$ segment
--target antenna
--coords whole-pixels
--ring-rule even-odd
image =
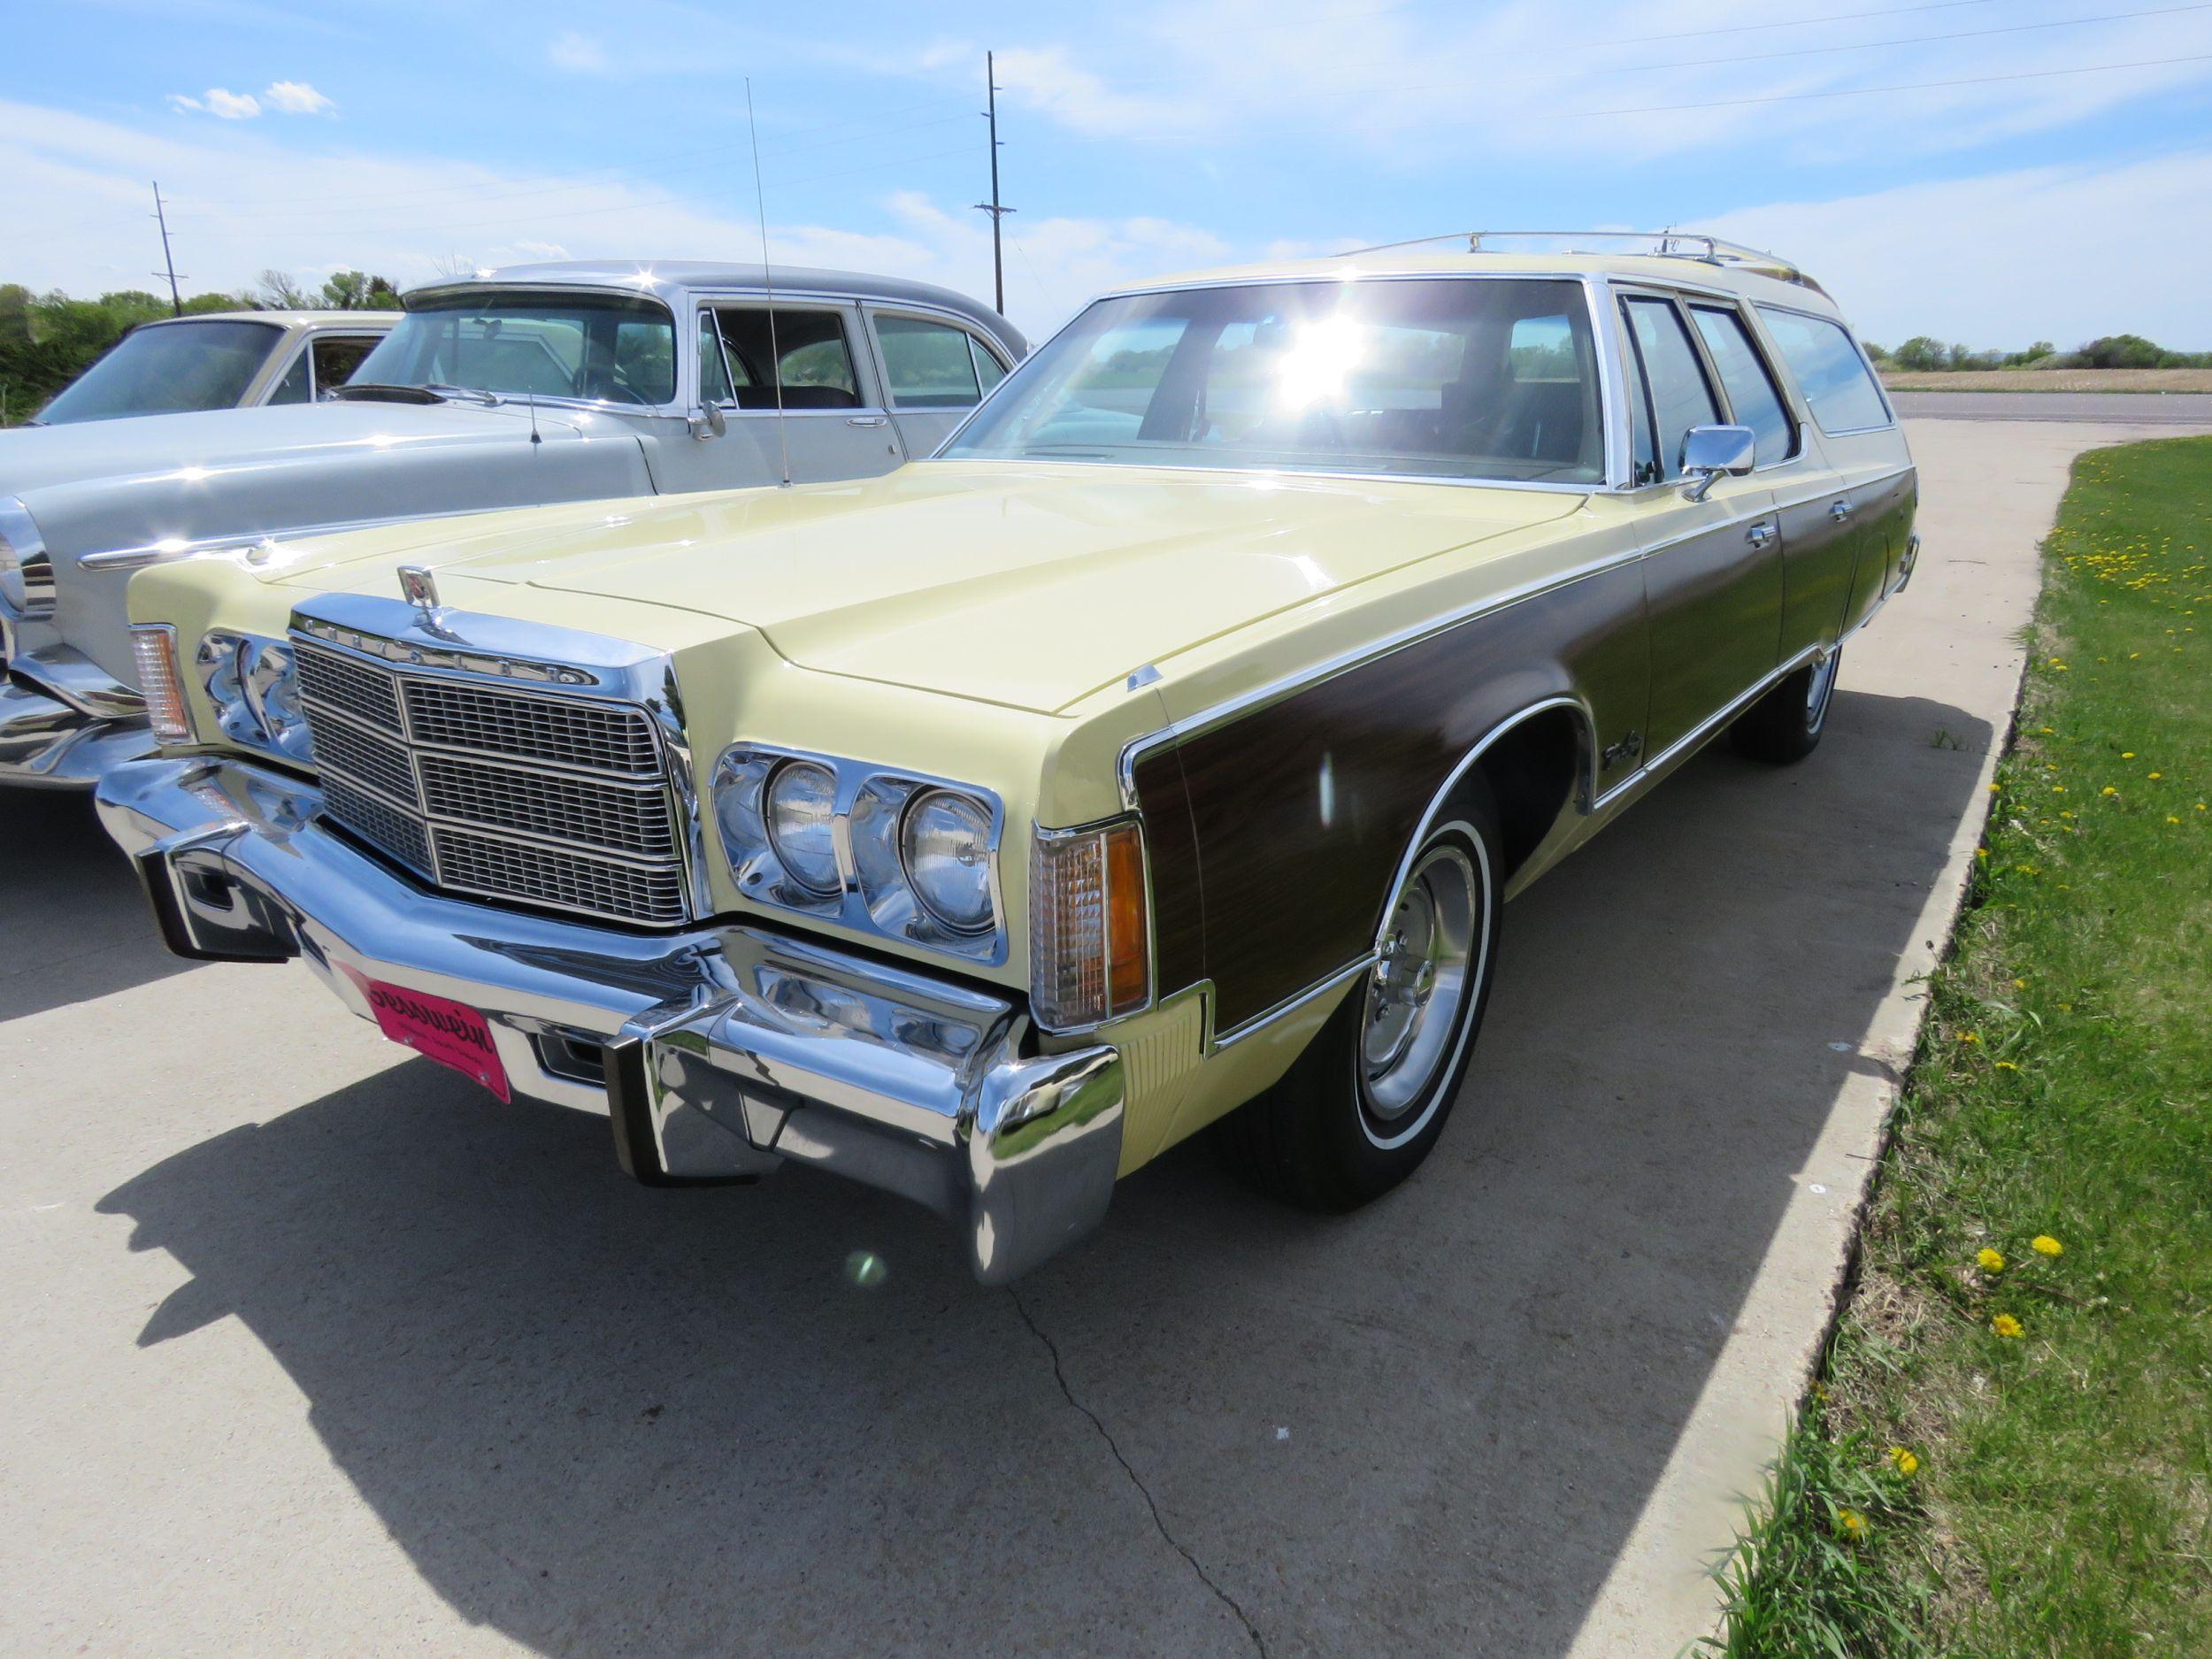
[[[770,349],[770,371],[775,396],[776,424],[780,461],[780,488],[789,488],[792,482],[785,417],[784,396],[781,380],[781,362],[777,334],[772,271],[770,261],[767,224],[749,75],[744,81],[760,228],[764,282],[767,297]]]
[[[1005,215],[1018,211],[1001,204],[997,151],[1002,145],[996,134],[995,54],[987,50],[987,119],[989,134],[991,185],[991,201],[974,204],[975,209],[990,214],[992,222],[995,287],[995,308],[1002,314],[1004,308],[1001,225]]]
[[[160,228],[167,280],[172,292],[173,315],[181,316],[181,305],[169,236],[166,229],[165,207],[157,180],[152,185],[157,209],[157,217]]]

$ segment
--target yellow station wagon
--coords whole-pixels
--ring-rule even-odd
[[[1893,413],[1831,299],[1788,263],[1700,235],[1573,240],[1616,251],[1505,253],[1481,233],[1460,242],[1206,273],[1106,295],[1031,357],[928,459],[869,480],[517,511],[303,540],[261,556],[156,566],[132,580],[134,645],[164,753],[111,772],[98,792],[104,823],[137,861],[168,944],[194,958],[305,961],[357,1014],[495,1090],[609,1112],[622,1166],[648,1183],[753,1178],[795,1159],[914,1197],[956,1219],[987,1282],[1021,1273],[1099,1223],[1117,1179],[1217,1119],[1231,1156],[1263,1188],[1313,1209],[1350,1209],[1407,1178],[1436,1142],[1462,1082],[1500,956],[1502,905],[1719,732],[1760,759],[1796,761],[1819,741],[1843,644],[1912,573],[1916,473]]]

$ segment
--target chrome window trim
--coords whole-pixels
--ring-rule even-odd
[[[1112,290],[1094,296],[1018,364],[949,434],[931,457],[990,465],[1097,466],[1127,471],[1146,469],[1195,472],[1223,478],[1323,479],[1532,489],[1587,495],[1612,488],[1621,466],[1614,423],[1607,412],[1618,396],[1617,369],[1603,348],[1602,274],[1592,272],[1534,270],[1526,272],[1434,271],[1358,272],[1341,276],[1253,276],[1165,283]],[[1599,376],[1600,419],[1604,438],[1601,480],[1576,483],[1311,468],[1212,467],[1186,465],[950,456],[945,453],[990,402],[1002,396],[1043,356],[1044,349],[1096,306],[1108,301],[1139,296],[1258,287],[1344,286],[1357,282],[1402,280],[1570,282],[1582,291]]]
[[[1792,419],[1793,447],[1782,459],[1753,468],[1752,477],[1770,472],[1804,459],[1810,449],[1809,410],[1801,411],[1793,405],[1783,376],[1778,373],[1763,332],[1750,325],[1740,304],[1684,298],[1681,302],[1695,348],[1705,361],[1729,420],[1737,420],[1734,399],[1718,364],[1696,322],[1694,313],[1700,309],[1723,312],[1735,318],[1744,327],[1744,337],[1786,414]]]
[[[1753,311],[1771,311],[1799,316],[1833,326],[1841,331],[1875,388],[1878,401],[1889,416],[1887,422],[1832,430],[1819,423],[1807,399],[1805,411],[1824,437],[1841,437],[1901,430],[1901,422],[1890,396],[1855,331],[1839,315],[1828,315],[1802,307],[1755,300],[1750,302]],[[1803,397],[1802,388],[1796,387],[1794,368],[1789,370],[1793,388]],[[1786,356],[1775,347],[1775,357],[1787,368]]]
[[[1010,957],[1011,928],[1004,897],[1002,873],[1005,806],[998,792],[976,784],[908,767],[741,738],[723,748],[710,773],[698,821],[712,816],[722,863],[743,902],[770,911],[835,924],[864,936],[929,950],[959,962],[987,967],[1002,966]],[[760,844],[735,849],[721,822],[718,800],[725,787],[742,787],[749,770],[758,768],[762,788],[776,767],[788,761],[810,762],[829,770],[833,780],[832,829],[839,879],[837,891],[803,902],[789,902],[773,888],[775,875],[787,873],[764,832]],[[993,920],[987,931],[957,934],[928,912],[905,879],[898,841],[906,807],[917,795],[939,788],[972,798],[987,807],[990,819],[987,875]],[[852,841],[851,814],[863,791],[880,783],[906,788],[890,832],[902,885],[917,913],[928,918],[935,933],[883,926],[868,901]],[[755,867],[763,853],[774,861],[773,871]]]
[[[941,309],[902,302],[878,303],[861,298],[858,302],[884,400],[889,412],[921,415],[959,413],[964,419],[990,394],[981,389],[979,373],[979,396],[972,404],[922,406],[902,409],[891,383],[888,366],[876,327],[876,319],[881,315],[902,316],[950,327],[964,334],[972,344],[982,346],[1002,369],[1001,383],[1010,375],[1011,366],[973,322]]]

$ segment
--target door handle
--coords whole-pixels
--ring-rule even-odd
[[[1845,522],[1849,518],[1854,510],[1854,503],[1847,499],[1839,499],[1832,503],[1830,510],[1832,518],[1838,523]]]
[[[1776,526],[1770,521],[1760,521],[1749,526],[1746,534],[1747,541],[1754,549],[1762,549],[1775,538],[1778,533]]]
[[[880,415],[858,415],[847,418],[847,424],[853,427],[870,428],[881,427],[887,424],[887,418]]]

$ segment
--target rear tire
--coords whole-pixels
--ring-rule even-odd
[[[1839,647],[1819,661],[1808,664],[1781,680],[1732,725],[1729,739],[1738,754],[1770,764],[1791,764],[1805,758],[1818,746],[1831,706],[1840,659]]]
[[[1381,959],[1361,976],[1303,1054],[1273,1088],[1226,1116],[1217,1141],[1235,1173],[1263,1194],[1302,1209],[1338,1214],[1364,1205],[1404,1180],[1421,1164],[1439,1139],[1464,1077],[1486,1004],[1499,941],[1504,864],[1494,809],[1486,792],[1424,841],[1392,903],[1383,931]]]

